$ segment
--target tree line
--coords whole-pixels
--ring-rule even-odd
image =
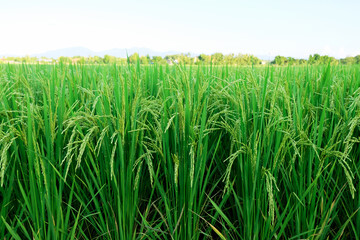
[[[360,55],[358,55],[354,57],[348,57],[340,59],[336,59],[336,58],[325,55],[321,56],[320,54],[313,54],[315,55],[310,55],[308,59],[296,59],[291,57],[277,56],[275,58],[271,63],[277,65],[281,66],[288,65],[303,65],[308,64],[312,65],[327,64],[330,62],[332,64],[360,64]]]
[[[108,55],[103,56],[105,57],[93,56],[85,57],[81,56],[67,57],[60,57],[55,59],[43,57],[41,58],[25,56],[27,57],[14,57],[0,58],[0,62],[17,63],[53,63],[60,62],[68,64],[72,63],[89,64],[118,64],[135,63],[139,62],[141,64],[182,64],[189,65],[193,64],[234,65],[254,65],[269,64],[281,66],[292,65],[305,65],[309,64],[311,65],[328,64],[329,62],[332,64],[360,64],[360,55],[353,57],[347,57],[342,59],[338,59],[325,55],[316,54],[310,55],[308,59],[298,59],[291,57],[279,56],[281,55],[276,56],[273,61],[268,61],[262,60],[253,55],[247,54],[229,54],[215,53],[210,55],[206,54],[201,54],[197,56],[193,56],[189,53],[183,54],[168,55],[164,57],[160,56],[140,56],[137,52],[125,58],[120,58]]]
[[[196,64],[203,64],[226,65],[258,65],[263,63],[263,61],[253,55],[244,54],[229,54],[225,55],[221,53],[215,53],[211,55],[201,54],[197,56],[193,56],[189,53],[185,54],[181,54],[167,55],[165,57],[159,56],[141,56],[137,53],[135,53],[126,58],[118,58],[110,55],[106,55],[102,58],[97,56],[93,57],[81,57],[79,56],[71,58],[67,57],[60,57],[58,61],[69,63],[73,62],[75,58],[75,60],[80,63],[90,64],[97,63],[109,64],[116,63],[120,64],[129,63],[152,64],[183,64],[187,65]]]

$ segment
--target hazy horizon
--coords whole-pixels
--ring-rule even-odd
[[[204,53],[198,52],[191,52],[169,51],[156,51],[152,49],[148,48],[135,48],[137,47],[129,48],[114,48],[101,51],[95,51],[91,49],[80,46],[76,46],[78,47],[73,47],[57,49],[39,53],[29,54],[24,55],[18,54],[0,54],[0,57],[24,57],[28,56],[41,58],[40,57],[52,58],[56,59],[62,56],[67,57],[73,57],[78,56],[87,57],[96,56],[103,57],[104,55],[108,55],[123,58],[125,58],[137,52],[140,56],[145,56],[149,55],[151,57],[155,56],[159,56],[164,57],[168,55],[185,54],[189,54],[192,58]],[[255,55],[255,56],[263,60],[273,60],[276,56],[261,54]],[[245,53],[235,52],[231,54],[238,55],[238,54],[245,55],[252,55],[251,53]],[[205,53],[211,55],[217,52]]]
[[[32,1],[19,0],[3,3],[0,12],[0,28],[3,36],[0,40],[0,56],[7,55],[32,55],[65,48],[76,47],[84,47],[96,52],[117,48],[147,48],[158,52],[201,53],[210,54],[215,52],[228,53],[237,53],[270,56],[282,55],[298,58],[307,58],[311,54],[317,53],[342,58],[360,54],[360,33],[356,31],[358,22],[357,11],[360,7],[360,3],[356,1],[313,1],[290,2],[285,0],[268,2],[263,0],[250,2],[246,1],[183,1],[179,2],[158,0],[152,1],[119,2],[111,0],[99,2],[95,1],[80,1],[72,2],[68,0],[47,2],[42,0]]]

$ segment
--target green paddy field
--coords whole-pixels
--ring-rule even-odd
[[[120,239],[182,239],[186,240],[215,239],[360,239],[360,66],[327,65],[296,67],[165,66],[136,64],[119,66],[113,65],[20,65],[0,64],[0,239]]]

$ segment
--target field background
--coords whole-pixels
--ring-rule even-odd
[[[123,66],[111,65],[18,65],[0,64],[0,239],[360,239],[359,145],[360,139],[360,67],[356,65],[347,66],[337,65],[290,67],[165,66],[132,64]]]

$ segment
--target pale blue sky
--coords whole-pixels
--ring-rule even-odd
[[[327,1],[319,0],[290,1],[280,0],[267,1],[193,0],[172,1],[168,0],[139,1],[91,0],[34,1],[24,0],[0,0],[0,54],[32,54],[67,47],[82,46],[98,51],[114,48],[146,47],[158,51],[175,51],[199,53],[212,53],[216,52],[231,53],[247,53],[261,55],[281,55],[307,58],[312,53],[328,54],[337,57],[342,57],[360,54],[360,0]]]

